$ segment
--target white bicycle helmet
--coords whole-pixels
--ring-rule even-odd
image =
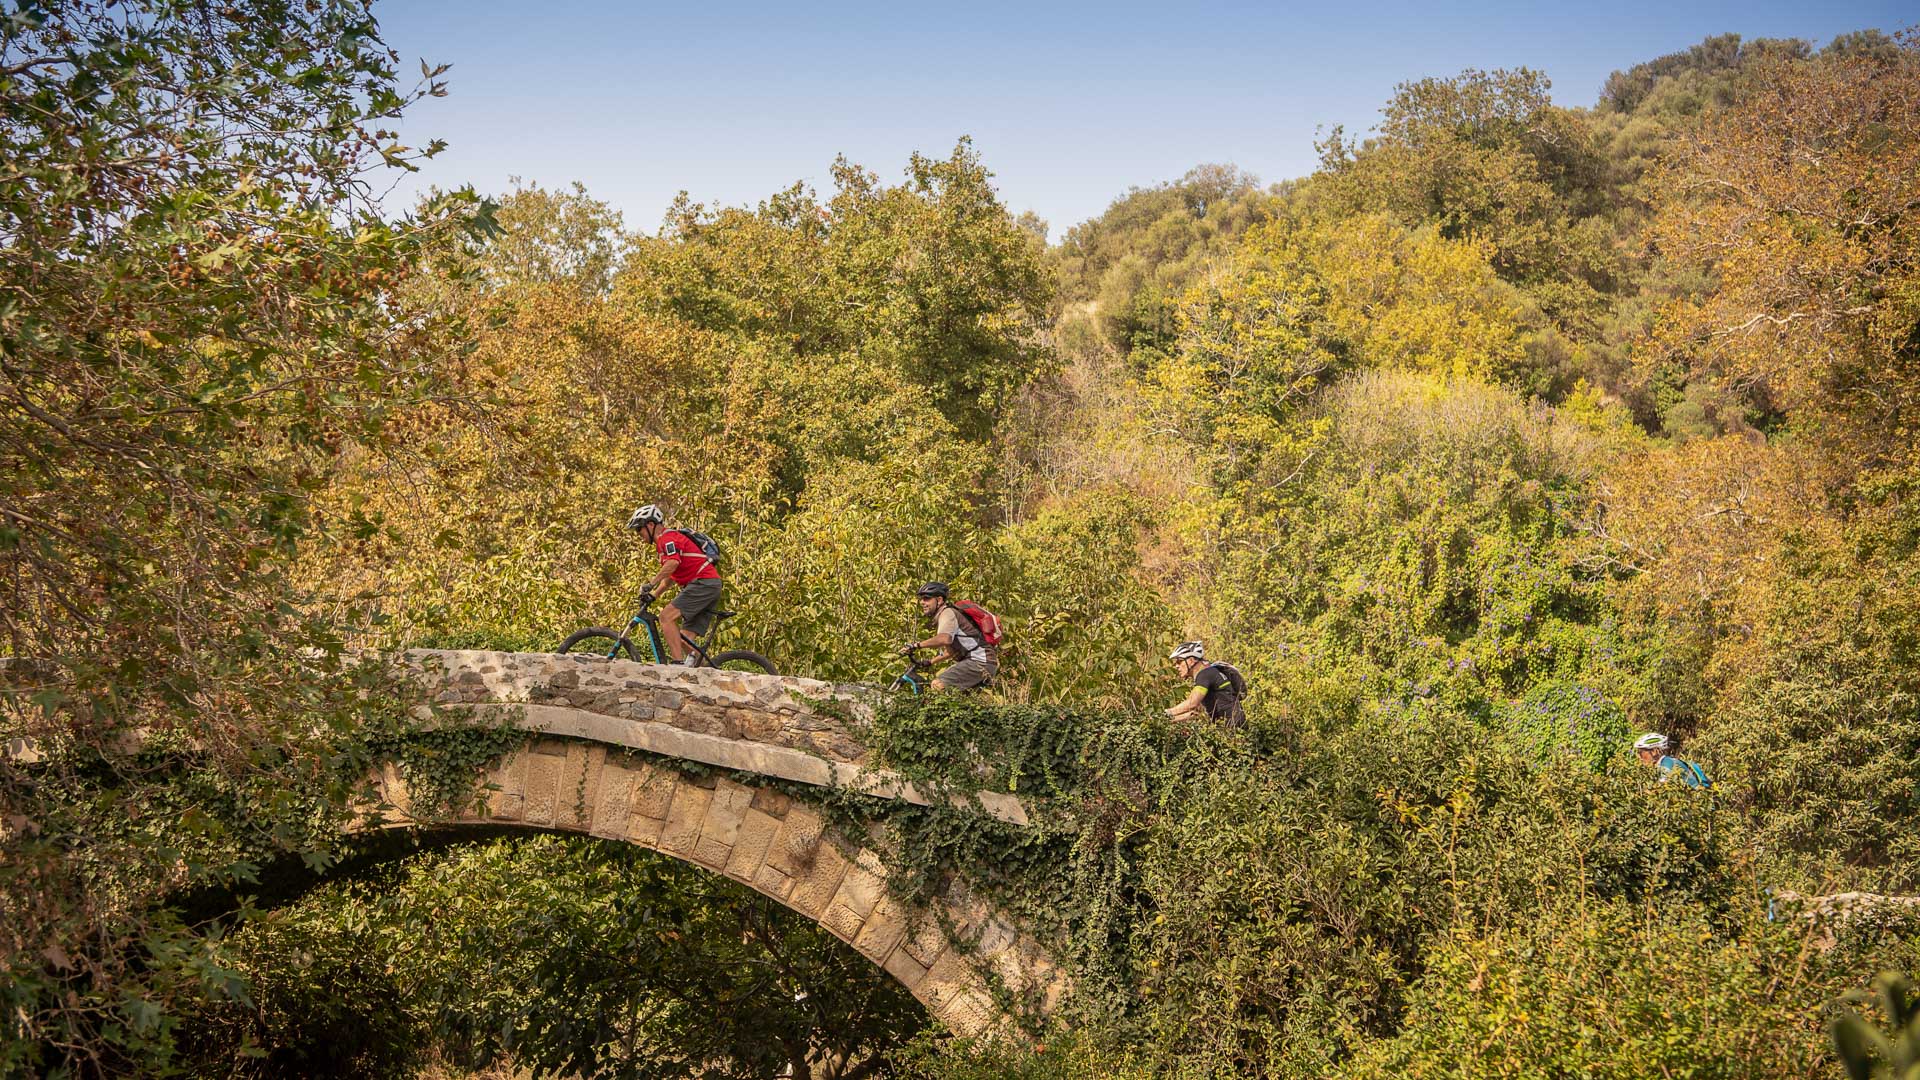
[[[1664,734],[1648,732],[1640,736],[1633,745],[1634,751],[1647,750],[1667,750],[1670,744],[1668,739]]]
[[[1169,659],[1175,661],[1189,659],[1204,660],[1204,647],[1201,641],[1188,641],[1180,644],[1169,654]]]
[[[627,521],[627,528],[637,531],[647,524],[664,524],[665,516],[661,509],[656,504],[646,504],[635,510]]]

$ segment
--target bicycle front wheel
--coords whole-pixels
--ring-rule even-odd
[[[770,660],[757,653],[746,650],[729,650],[711,656],[712,666],[728,670],[763,673],[770,675],[780,674]]]
[[[577,631],[566,638],[557,651],[560,655],[575,652],[596,654],[603,657],[641,660],[631,640],[621,641],[618,633],[607,628],[591,627]]]

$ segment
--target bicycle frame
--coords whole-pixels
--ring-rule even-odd
[[[919,650],[915,650],[907,656],[909,668],[900,674],[889,686],[889,690],[903,689],[912,694],[917,695],[924,693],[930,686],[933,663],[918,656]]]
[[[889,691],[903,690],[914,695],[920,695],[929,691],[934,685],[934,661],[922,658],[917,654],[921,651],[916,648],[908,657],[909,668],[896,677],[888,687]],[[969,694],[987,689],[992,682],[988,681],[959,692]]]
[[[660,634],[658,616],[643,606],[631,618],[606,655],[608,659],[616,658],[622,645],[630,643],[635,626],[645,625],[646,633],[646,643],[653,663],[660,664],[671,663],[671,657]],[[704,666],[711,666],[710,656],[702,643],[683,631],[681,635],[689,650],[697,656],[697,663]]]

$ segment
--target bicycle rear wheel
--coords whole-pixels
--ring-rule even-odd
[[[617,646],[619,657],[636,661],[643,660],[635,649],[632,639],[621,642],[619,633],[606,628],[590,627],[575,632],[565,639],[557,651],[560,655],[575,652],[596,654],[606,658],[614,654]]]
[[[764,673],[770,675],[779,675],[778,671],[768,659],[758,653],[747,650],[729,650],[714,655],[710,658],[712,666],[729,670]]]

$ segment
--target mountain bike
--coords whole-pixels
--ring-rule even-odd
[[[655,598],[643,595],[640,608],[630,619],[624,630],[618,632],[602,627],[589,627],[575,632],[565,639],[557,651],[564,654],[578,650],[600,653],[609,659],[624,657],[631,660],[660,664],[673,663],[662,639],[658,616],[649,610]],[[682,631],[682,639],[696,658],[695,665],[742,671],[753,671],[773,675],[779,674],[773,663],[757,652],[746,650],[730,650],[709,654],[706,646],[716,638],[721,623],[736,612],[715,610],[712,614],[712,624],[704,642]],[[637,648],[634,636],[636,629],[644,627],[645,655]]]
[[[934,665],[932,661],[919,655],[923,650],[916,648],[909,648],[901,651],[901,655],[908,661],[908,668],[893,680],[887,687],[887,692],[904,692],[917,695],[926,692],[931,686]]]
[[[901,654],[908,662],[908,668],[895,678],[887,687],[888,692],[905,692],[918,695],[929,691],[933,685],[934,661],[928,658],[922,658],[919,654],[923,651],[938,653],[938,649],[928,650],[914,647],[902,650]],[[985,683],[958,692],[968,694],[988,689],[994,684],[990,677]]]

